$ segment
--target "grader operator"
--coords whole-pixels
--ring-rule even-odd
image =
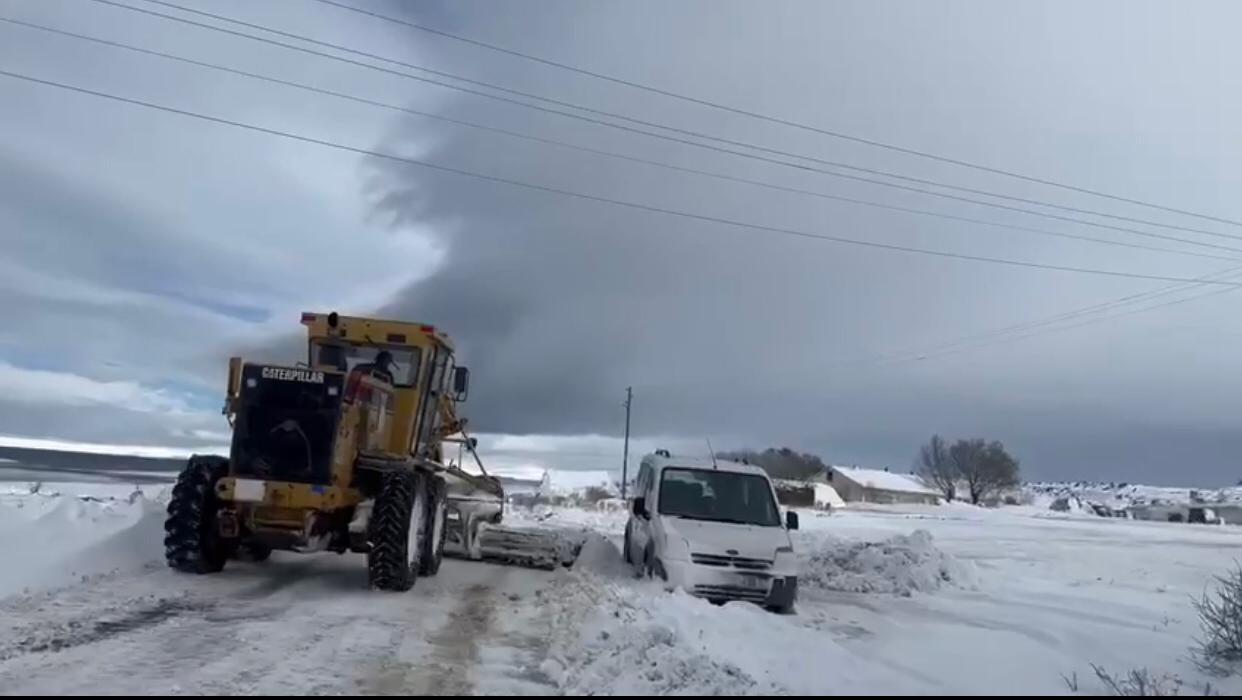
[[[499,481],[444,464],[444,442],[459,442],[473,451],[474,443],[464,432],[465,421],[456,417],[455,405],[467,397],[469,372],[454,364],[454,346],[446,335],[430,325],[305,312],[301,318],[308,331],[308,361],[293,367],[246,363],[239,358],[230,359],[225,412],[233,429],[230,457],[194,455],[178,479],[167,511],[165,549],[167,563],[176,570],[202,574],[220,571],[230,558],[266,559],[272,550],[357,552],[366,554],[368,578],[373,589],[408,591],[418,575],[435,575],[443,557],[451,488],[472,493],[470,501],[496,503],[492,519],[498,519],[503,496]],[[470,541],[470,525],[457,536]]]

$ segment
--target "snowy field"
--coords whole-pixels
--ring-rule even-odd
[[[546,572],[453,561],[405,595],[366,591],[362,556],[276,554],[267,564],[233,564],[214,577],[177,576],[161,565],[164,485],[48,482],[32,495],[29,482],[0,483],[0,548],[7,564],[0,571],[0,691],[7,693],[511,693],[515,694],[858,693],[1070,693],[1065,677],[1078,676],[1081,693],[1101,693],[1090,663],[1118,672],[1141,667],[1182,679],[1182,694],[1196,694],[1209,679],[1218,692],[1240,693],[1242,682],[1204,677],[1186,657],[1198,625],[1189,599],[1242,555],[1242,528],[1130,521],[1057,514],[1025,506],[989,511],[966,506],[883,508],[803,515],[796,543],[804,562],[798,614],[780,617],[742,603],[717,607],[629,576],[616,549],[625,513],[562,509],[515,513],[512,522],[583,527],[603,535],[589,542],[573,570]]]

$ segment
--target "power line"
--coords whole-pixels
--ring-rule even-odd
[[[318,2],[465,43],[648,92],[782,125],[861,144],[1044,185],[1150,208],[1242,227],[1242,222],[1139,200],[968,161],[810,125],[672,91],[590,70],[527,53],[357,7],[335,0],[317,0]]]
[[[548,455],[571,457],[587,457],[605,459],[615,459],[615,453],[588,451],[562,450],[550,448],[541,449],[525,448],[500,449],[493,447],[488,449],[489,455],[502,455],[508,457],[517,458],[531,455],[535,456]]]
[[[642,158],[450,117],[283,79],[124,43],[69,31],[36,23],[0,16],[0,21],[11,24],[204,68],[254,79],[328,96],[521,139],[682,172],[781,191],[887,210],[922,215],[1043,235],[1136,249],[1213,259],[1239,260],[1234,257],[1151,246],[985,220],[796,188]],[[1159,237],[1194,245],[1203,245],[1200,241],[1153,234]],[[1211,246],[1241,254],[1242,249],[1223,246]]]
[[[1076,328],[1124,316],[1165,307],[1215,294],[1220,290],[1214,290],[1171,302],[1091,319],[1083,322],[1066,326],[1058,326],[1013,337],[1013,333],[1049,326],[1084,316],[1094,316],[1120,307],[1132,305],[1164,296],[1205,286],[1208,280],[1235,277],[1242,271],[1242,267],[1234,267],[1206,277],[1202,282],[1169,285],[1158,289],[1129,295],[1062,313],[1046,318],[1008,326],[961,338],[920,351],[898,353],[879,358],[878,364],[893,365],[936,358],[984,347],[1035,337],[1047,333]],[[1227,287],[1222,291],[1233,291]]]
[[[1120,313],[1088,319],[1079,323],[1063,326],[1059,326],[1018,336],[1005,338],[999,338],[991,342],[946,351],[905,361],[922,361],[940,358],[987,347],[1015,342],[1056,332],[1060,332],[1094,325],[1126,316],[1135,315],[1173,306],[1235,290],[1235,288],[1229,287],[1222,289],[1215,289],[1207,291],[1188,297],[1173,300],[1150,306],[1131,309]]]
[[[813,157],[639,119],[481,81],[286,31],[160,0],[144,0],[149,3],[167,7],[364,57],[487,88],[586,112],[695,137],[764,152],[911,182],[1118,220],[1218,237],[1242,240],[1242,236],[1129,217],[971,188]],[[113,0],[92,0],[98,3],[249,39],[416,80],[461,92],[500,101],[629,132],[825,175],[986,206],[1108,229],[1156,237],[1160,236],[1137,230],[958,196],[819,168],[700,143],[554,109],[357,61],[180,17],[129,5]]]
[[[29,82],[192,118],[343,151],[403,163],[477,179],[604,204],[737,228],[788,236],[898,252],[1019,267],[1123,278],[1178,282],[1201,282],[1206,280],[1200,279],[1049,264],[899,245],[743,222],[735,220],[594,195],[462,169],[421,160],[353,146],[177,108],[0,69],[0,75]],[[1210,284],[1232,287],[1242,287],[1240,282],[1210,281]]]

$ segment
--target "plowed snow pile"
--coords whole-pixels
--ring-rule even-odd
[[[918,679],[894,674],[890,661],[868,649],[852,649],[796,616],[775,615],[749,603],[712,604],[679,591],[667,592],[657,583],[602,577],[577,567],[563,572],[552,589],[540,592],[554,634],[541,669],[566,695],[797,695],[825,693],[854,694],[882,691],[906,694],[927,689]]]
[[[25,589],[50,589],[81,581],[85,578],[121,570],[134,570],[162,559],[164,507],[161,503],[149,501],[138,492],[125,499],[85,499],[61,495],[27,494],[24,498],[0,505],[0,551],[6,556],[6,565],[0,572],[0,598],[20,593]]]
[[[977,587],[977,576],[973,564],[961,561],[937,548],[930,533],[924,530],[918,530],[909,535],[899,535],[880,542],[850,542],[833,538],[819,540],[808,547],[801,574],[805,587],[813,589],[867,593],[879,593],[909,596],[916,592],[933,592],[944,586],[971,588]]]
[[[769,682],[760,682],[701,643],[702,632],[691,637],[682,618],[687,606],[708,605],[682,594],[666,594],[653,585],[638,587],[620,585],[587,573],[574,573],[554,592],[552,629],[567,631],[554,637],[542,669],[566,694],[649,695],[713,695],[774,694],[783,689]]]
[[[633,577],[633,569],[623,561],[621,552],[613,542],[598,533],[590,533],[586,538],[574,563],[575,569],[579,571],[587,571],[602,577]]]

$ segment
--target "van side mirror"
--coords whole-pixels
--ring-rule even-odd
[[[468,396],[469,384],[469,369],[465,367],[457,367],[454,369],[453,386],[454,400],[458,402],[464,402]]]
[[[632,503],[632,511],[635,516],[643,517],[647,517],[646,503],[644,497],[636,497]]]
[[[791,511],[786,511],[786,529],[791,531],[799,529],[799,522],[798,513]]]

